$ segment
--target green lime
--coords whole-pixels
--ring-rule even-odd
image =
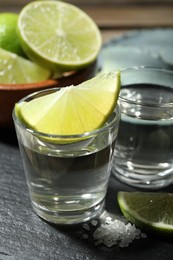
[[[36,1],[30,3],[23,8],[19,15],[18,24],[18,31],[23,48],[30,59],[52,70],[60,69],[64,71],[73,70],[77,70],[85,67],[96,59],[97,56],[101,47],[101,34],[96,24],[88,15],[78,8],[70,4],[59,1]]]
[[[8,51],[10,51],[19,55],[24,56],[25,56],[22,48],[20,42],[19,38],[17,34],[17,27],[18,15],[14,13],[1,13],[0,16],[0,47]]]
[[[122,212],[127,219],[138,226],[147,230],[156,231],[164,234],[169,234],[173,232],[173,193],[141,192],[118,192],[118,202]]]
[[[13,53],[0,48],[0,83],[5,84],[14,84],[29,83],[43,81],[49,78],[50,76],[50,71],[37,65],[30,61]]]
[[[18,116],[26,125],[33,129],[47,134],[68,135],[82,134],[86,132],[94,130],[102,126],[115,109],[120,87],[120,72],[115,73],[105,74],[95,77],[77,86],[71,86],[63,88],[55,92],[32,100],[28,102],[23,102],[16,104],[15,109]]]

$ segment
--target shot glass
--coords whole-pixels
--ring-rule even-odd
[[[32,206],[36,213],[42,218],[49,222],[65,225],[68,224],[77,224],[87,221],[101,213],[104,207],[104,203],[110,174],[112,166],[114,147],[117,135],[120,118],[120,112],[118,104],[116,109],[104,126],[96,130],[79,135],[48,135],[31,129],[27,127],[22,123],[13,110],[13,117],[23,164]],[[43,95],[57,91],[57,89],[50,89],[31,94],[18,102],[27,102]]]
[[[133,186],[141,188],[157,189],[169,185],[173,180],[173,72],[161,69],[140,67],[140,68],[135,67],[121,71],[121,89],[119,98],[119,102],[121,110],[121,119],[114,156],[113,169],[113,174],[121,181]]]

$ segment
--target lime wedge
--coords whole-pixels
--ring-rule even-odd
[[[13,53],[0,48],[0,83],[5,84],[14,84],[29,83],[43,81],[49,78],[51,72],[44,68],[43,68],[36,64]]]
[[[127,219],[136,225],[147,230],[159,232],[163,234],[168,234],[173,233],[173,194],[171,193],[144,192],[118,192],[118,202],[122,212]]]
[[[120,72],[115,73],[105,74],[95,77],[77,86],[71,86],[63,88],[55,92],[32,100],[28,102],[23,102],[16,104],[15,109],[18,116],[26,125],[33,129],[47,134],[68,135],[82,134],[89,131],[95,130],[104,124],[115,109],[120,87]]]
[[[68,70],[76,70],[86,66],[96,59],[101,46],[101,34],[96,24],[88,15],[78,8],[70,4],[59,1],[36,1],[30,3],[24,7],[19,15],[18,24],[18,30],[23,48],[30,59],[34,60],[42,65],[55,70],[60,69],[67,71]]]

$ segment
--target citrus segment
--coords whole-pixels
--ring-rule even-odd
[[[71,86],[63,88],[53,93],[34,99],[29,102],[24,102],[16,104],[16,113],[21,120],[28,126],[33,129],[47,134],[70,135],[82,134],[86,132],[94,130],[103,125],[115,109],[120,87],[120,74],[118,71],[117,73],[113,73],[96,76],[96,77],[76,86]]]
[[[41,67],[36,64],[15,54],[0,48],[0,83],[7,84],[13,84],[30,83],[34,82],[43,81],[49,78],[50,74],[50,71],[46,70],[47,69]]]
[[[42,66],[46,66],[55,70],[60,68],[63,70],[75,70],[86,66],[96,59],[101,46],[101,34],[96,24],[88,15],[78,8],[70,4],[59,1],[38,1],[30,3],[23,8],[19,16],[18,25],[18,30],[22,45],[28,56],[36,62],[41,63]]]
[[[126,218],[138,226],[139,226],[148,230],[159,231],[163,233],[169,233],[173,232],[173,194],[171,193],[144,192],[118,192],[118,202],[122,212]]]

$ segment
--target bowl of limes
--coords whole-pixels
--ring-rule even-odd
[[[98,67],[97,59],[102,43],[100,31],[95,22],[84,12],[76,6],[66,3],[58,1],[34,1],[23,7],[19,14],[11,13],[0,13],[0,104],[1,108],[0,123],[0,127],[12,126],[12,111],[15,103],[23,97],[38,90],[55,87],[63,87],[71,85],[76,85],[92,77],[97,73]]]

